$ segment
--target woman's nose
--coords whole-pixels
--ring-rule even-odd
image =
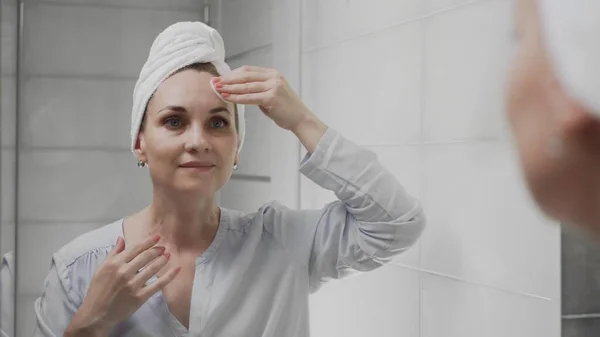
[[[210,145],[209,136],[206,131],[201,127],[203,126],[193,125],[190,129],[189,127],[186,137],[186,142],[185,146],[187,151],[206,151],[210,150]]]

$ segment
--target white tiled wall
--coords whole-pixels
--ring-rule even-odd
[[[404,336],[423,337],[486,336],[558,337],[560,333],[559,228],[538,214],[522,183],[503,113],[504,82],[513,49],[511,35],[515,0],[335,1],[303,0],[302,93],[308,105],[328,123],[353,140],[374,150],[386,166],[394,172],[410,192],[421,200],[428,217],[428,226],[419,244],[382,270],[336,282],[317,293],[312,300],[312,323],[314,336]],[[302,207],[317,207],[334,196],[304,180],[302,186]]]

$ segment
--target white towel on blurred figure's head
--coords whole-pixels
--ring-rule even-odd
[[[589,110],[600,117],[600,0],[538,0],[545,42],[558,79],[569,93]]]
[[[228,73],[231,69],[225,61],[225,52],[223,40],[219,33],[211,27],[201,22],[178,22],[168,27],[157,36],[152,45],[147,59],[141,70],[140,74],[134,89],[131,122],[131,148],[133,152],[147,103],[160,84],[173,73],[188,65],[195,63],[213,63],[220,74]],[[238,104],[238,117],[239,141],[238,152],[242,147],[245,135],[245,129],[244,106]]]

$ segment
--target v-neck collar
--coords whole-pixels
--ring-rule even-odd
[[[155,314],[161,319],[167,316],[169,327],[171,330],[175,329],[177,334],[180,334],[176,337],[184,337],[188,336],[190,332],[171,312],[161,290],[154,294],[147,302],[152,308]],[[219,224],[216,235],[213,240],[204,252],[196,258],[196,269],[201,265],[209,261],[216,253],[222,242],[230,222],[230,215],[227,209],[219,207],[220,211]],[[118,223],[118,233],[125,241],[124,228],[124,217]],[[192,291],[190,301],[194,301],[196,286],[195,274],[192,286]],[[192,325],[191,320],[194,316],[192,312],[193,305],[190,305],[190,314],[189,324]],[[157,281],[157,277],[154,275],[148,280],[151,282]]]

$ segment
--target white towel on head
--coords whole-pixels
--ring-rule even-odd
[[[557,76],[569,94],[584,105],[590,111],[600,117],[600,0],[538,0],[545,42]]]
[[[178,22],[168,27],[158,35],[151,46],[148,58],[142,68],[134,89],[131,122],[131,150],[134,151],[140,127],[148,101],[159,85],[173,73],[193,63],[212,63],[221,75],[225,74],[231,70],[229,66],[225,61],[225,52],[223,40],[219,33],[211,27],[201,22]],[[241,150],[245,136],[245,124],[244,105],[237,104],[239,135],[238,152]]]

